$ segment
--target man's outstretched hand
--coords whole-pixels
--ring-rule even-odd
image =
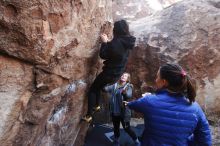
[[[124,101],[123,102],[123,103],[126,107],[129,102],[125,101]]]

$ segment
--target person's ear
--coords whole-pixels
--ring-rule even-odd
[[[163,79],[162,82],[163,82],[163,86],[166,87],[168,86],[168,84],[167,80]]]

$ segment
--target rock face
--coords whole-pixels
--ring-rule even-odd
[[[1,100],[0,117],[1,115],[0,124],[0,131],[1,137],[3,134],[4,129],[5,131],[5,127],[9,127],[12,126],[8,124],[15,124],[14,129],[18,128],[16,126],[19,119],[18,118],[20,114],[20,110],[26,106],[29,99],[31,95],[31,88],[33,85],[33,67],[30,65],[8,57],[0,56],[0,79],[1,77],[0,84],[0,94]]]
[[[209,116],[213,115],[220,115],[220,110],[219,106],[220,102],[220,98],[219,94],[220,90],[220,44],[219,40],[220,38],[220,12],[219,1],[215,0],[205,1],[207,0],[194,0],[196,1],[185,0],[169,7],[148,17],[137,20],[130,23],[131,28],[138,40],[136,49],[133,51],[128,68],[133,75],[134,82],[137,89],[139,89],[146,84],[153,84],[156,73],[160,65],[166,62],[175,62],[181,64],[186,69],[189,74],[197,80],[198,90],[198,94],[197,99]],[[136,91],[140,96],[140,90]]]
[[[119,0],[113,0],[113,18],[114,20],[123,19],[121,18],[125,19],[130,22],[144,17],[148,16],[169,6],[181,0]]]
[[[80,122],[80,119],[85,113],[87,105],[86,92],[90,83],[100,69],[100,61],[98,57],[98,53],[99,42],[98,38],[100,33],[104,32],[111,35],[111,16],[112,14],[111,1],[105,0],[67,0],[59,1],[51,0],[47,1],[39,0],[34,0],[30,1],[24,0],[0,0],[0,79],[0,143],[5,146],[14,145],[22,145],[55,146],[57,145],[78,146],[82,145],[84,136],[88,127],[86,123]],[[113,13],[115,20],[123,17],[129,21],[131,29],[137,38],[137,46],[131,54],[127,69],[132,75],[132,81],[135,86],[135,96],[139,96],[144,90],[145,84],[154,84],[154,79],[159,66],[166,62],[176,62],[181,64],[187,71],[192,76],[198,80],[198,97],[197,99],[210,117],[214,117],[220,114],[220,109],[218,105],[220,104],[220,41],[220,4],[219,0],[185,0],[169,7],[169,5],[181,0],[125,0],[119,1],[113,0]],[[218,131],[217,127],[214,131]]]
[[[28,1],[24,0],[19,1],[13,0],[0,0],[0,94],[1,98],[0,103],[0,112],[1,116],[0,125],[0,143],[5,146],[10,145],[48,145],[52,146],[61,145],[81,145],[88,125],[79,121],[86,110],[87,104],[86,93],[87,87],[100,69],[100,62],[98,57],[99,37],[100,33],[104,32],[110,35],[111,29],[111,1],[105,0],[89,1],[91,0],[75,0],[55,1],[51,0],[47,1],[41,0]]]

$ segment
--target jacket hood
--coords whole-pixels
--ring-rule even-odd
[[[133,48],[135,45],[136,38],[133,36],[121,36],[120,39],[119,39],[123,46],[128,49],[133,49]]]

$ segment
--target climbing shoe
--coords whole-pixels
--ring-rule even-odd
[[[82,120],[89,123],[92,121],[92,116],[88,115],[87,115],[83,117],[82,116]]]
[[[94,113],[100,111],[101,107],[99,106],[97,106],[93,108],[93,111]]]

